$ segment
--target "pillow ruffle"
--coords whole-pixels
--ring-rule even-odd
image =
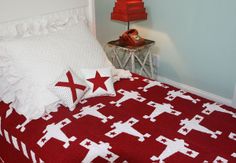
[[[78,24],[79,21],[83,21],[87,23],[85,10],[82,8],[76,8],[70,10],[59,12],[54,13],[50,14],[27,19],[10,22],[5,23],[0,25],[0,40],[6,40],[14,38],[18,38],[27,37],[35,35],[41,35],[46,34],[67,28],[68,27],[73,25]]]
[[[10,104],[10,108],[14,108],[17,113],[21,115],[24,115],[28,120],[37,119],[43,116],[44,114],[57,111],[59,106],[61,105],[61,101],[55,96],[46,88],[41,88],[40,86],[34,85],[31,82],[24,79],[16,69],[14,65],[14,62],[7,56],[6,56],[2,53],[0,53],[0,100],[7,104]],[[36,93],[41,96],[36,96],[35,92],[37,92],[36,91],[41,93]]]

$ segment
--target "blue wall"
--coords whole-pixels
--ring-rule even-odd
[[[149,16],[147,21],[137,22],[133,23],[132,27],[137,28],[145,38],[156,40],[156,46],[154,49],[154,53],[160,54],[160,63],[159,74],[164,77],[219,95],[226,98],[232,98],[234,87],[236,83],[236,0],[180,0],[176,1],[170,0],[144,0]],[[114,5],[114,0],[96,0],[97,34],[98,40],[103,44],[110,40],[118,38],[119,34],[126,30],[126,24],[124,23],[112,21],[110,19],[110,14]]]

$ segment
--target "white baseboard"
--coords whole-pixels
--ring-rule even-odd
[[[236,101],[234,105],[233,101],[230,99],[229,99],[216,95],[215,94],[204,91],[190,86],[188,85],[177,82],[174,81],[164,77],[160,76],[158,76],[158,80],[161,82],[163,82],[178,88],[192,93],[200,96],[213,101],[226,105],[230,106],[236,109]]]

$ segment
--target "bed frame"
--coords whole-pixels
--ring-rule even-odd
[[[32,18],[45,15],[68,10],[75,8],[84,8],[86,11],[86,16],[88,23],[90,29],[94,35],[96,34],[95,17],[95,13],[94,0],[22,0],[18,1],[14,0],[0,0],[0,27],[2,23],[3,24],[11,22],[18,21],[29,18]]]

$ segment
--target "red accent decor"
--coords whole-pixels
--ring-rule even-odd
[[[59,82],[54,86],[66,87],[70,88],[72,93],[73,102],[75,102],[77,99],[76,89],[81,89],[83,92],[86,88],[86,87],[82,85],[76,84],[74,82],[72,75],[70,71],[69,70],[66,74],[67,78],[68,78],[68,82]]]
[[[109,77],[101,77],[101,76],[97,70],[96,73],[96,74],[94,78],[86,79],[94,85],[93,90],[94,93],[99,87],[107,91],[107,89],[105,83],[107,79],[108,81]]]
[[[117,20],[125,22],[127,22],[139,20],[145,20],[147,19],[147,15],[146,10],[144,6],[144,2],[141,1],[143,0],[117,0],[113,9],[113,11],[111,15],[111,19],[113,20]]]

